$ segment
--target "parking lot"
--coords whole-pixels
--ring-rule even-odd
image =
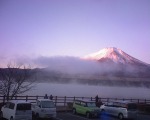
[[[57,118],[53,120],[120,120],[117,118],[112,116],[106,115],[101,115],[97,118],[91,118],[89,119],[84,116],[80,115],[75,115],[70,112],[58,112],[57,114]],[[139,114],[137,115],[135,120],[150,120],[150,115],[145,115]]]
[[[60,112],[57,114],[57,118],[54,120],[89,120],[89,119],[84,116],[80,115],[75,115],[70,112]],[[104,115],[102,115],[97,118],[90,118],[90,120],[118,120],[117,118],[110,116],[106,115],[108,116]]]

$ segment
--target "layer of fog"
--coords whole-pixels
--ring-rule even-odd
[[[24,94],[29,95],[39,95],[44,96],[46,94],[56,96],[66,96],[75,97],[73,96],[82,97],[96,97],[94,96],[99,95],[99,97],[108,98],[125,98],[146,99],[150,99],[150,89],[144,88],[129,87],[125,87],[107,86],[96,86],[88,85],[70,84],[59,84],[43,83],[39,83],[33,88],[34,89]]]
[[[41,66],[42,67],[47,68],[47,70],[59,71],[62,72],[71,74],[86,73],[90,74],[97,73],[110,72],[122,70],[130,72],[132,72],[136,70],[135,68],[131,66],[127,66],[123,68],[119,65],[121,64],[111,64],[103,62],[103,63],[101,62],[89,60],[86,60],[81,58],[65,56],[66,57],[60,56],[56,56],[58,57],[40,57],[34,60],[34,62],[37,66]]]
[[[103,86],[101,85],[112,86],[129,86],[146,87],[150,87],[149,77],[142,77],[145,75],[149,75],[149,73],[138,67],[130,65],[114,64],[111,63],[113,62],[104,62],[88,60],[82,59],[83,58],[65,56],[47,57],[42,56],[35,59],[21,59],[17,61],[23,61],[27,63],[29,61],[33,64],[39,68],[44,68],[40,74],[39,72],[37,77],[38,79],[37,81],[43,82],[60,83],[76,83],[85,84],[98,85]],[[143,72],[138,72],[141,71]]]
[[[60,56],[62,57],[51,57],[47,58],[45,57],[41,57],[36,60],[36,63],[47,68],[47,70],[51,70],[63,72],[72,74],[83,73],[94,73],[96,70],[96,72],[100,72],[103,68],[101,67],[104,67],[97,64],[99,63],[92,61],[85,61],[85,60],[73,57],[64,57]],[[106,67],[105,69],[107,69]]]

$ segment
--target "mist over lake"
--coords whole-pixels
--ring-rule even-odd
[[[150,99],[150,89],[142,87],[130,87],[106,86],[98,86],[90,85],[84,84],[86,85],[73,83],[71,84],[66,84],[48,83],[37,83],[34,88],[30,91],[24,94],[27,95],[42,95],[44,96],[46,94],[56,96],[67,96],[74,97],[72,96],[83,97],[96,97],[94,96],[99,95],[99,97],[117,98],[127,98],[144,99]]]

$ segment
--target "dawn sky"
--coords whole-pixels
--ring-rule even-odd
[[[0,59],[1,65],[8,60],[21,58],[24,59],[33,59],[42,56],[48,57],[55,56],[70,56],[81,57],[86,55],[100,50],[106,47],[116,47],[121,49],[125,52],[134,57],[142,61],[150,64],[150,0],[0,0]]]

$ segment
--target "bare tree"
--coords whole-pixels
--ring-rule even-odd
[[[1,68],[0,71],[0,94],[6,96],[7,100],[11,99],[15,96],[19,94],[25,93],[26,92],[32,89],[34,85],[34,81],[32,77],[35,73],[34,69],[33,71],[30,67],[27,67],[22,65],[16,66],[18,65],[12,65],[11,63],[7,65],[7,68]]]

